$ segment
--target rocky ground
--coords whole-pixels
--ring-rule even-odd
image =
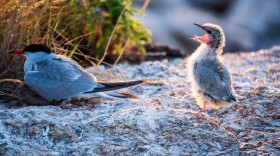
[[[97,99],[92,99],[80,104],[70,101],[66,101],[61,104],[40,106],[25,104],[18,104],[14,102],[0,104],[0,155],[94,155],[280,155],[280,50],[280,46],[267,50],[261,50],[256,52],[229,54],[223,56],[225,63],[233,77],[234,85],[237,94],[238,102],[232,104],[230,108],[223,108],[216,111],[209,109],[205,112],[203,117],[192,116],[191,112],[199,110],[190,94],[190,85],[187,81],[186,64],[182,64],[183,59],[168,60],[149,62],[144,62],[139,65],[119,64],[122,74],[116,68],[104,68],[104,70],[114,73],[120,77],[131,79],[150,78],[153,82],[136,86],[128,90],[139,97],[136,99],[115,100]],[[95,74],[95,69],[88,69]],[[98,75],[99,78],[105,79]]]

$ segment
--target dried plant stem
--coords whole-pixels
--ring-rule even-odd
[[[120,20],[126,9],[129,5],[130,4],[130,0],[128,0],[120,15],[119,16],[117,21],[111,34],[108,42],[105,49],[104,53],[102,57],[98,63],[97,65],[100,65],[105,58],[108,53],[108,49],[113,37],[116,30],[118,23],[119,25]]]
[[[131,37],[131,35],[129,35],[128,39],[126,41],[124,46],[117,59],[114,64],[115,67],[116,65],[119,61],[124,52],[124,51],[126,48]]]
[[[150,0],[145,0],[145,1],[141,9],[140,14],[141,15],[143,15],[146,9],[150,2]]]
[[[117,60],[114,62],[114,67],[115,67],[117,63],[118,63],[126,48],[128,44],[131,37],[131,35],[129,35],[122,50],[118,56]],[[143,15],[150,1],[151,0],[146,0],[142,6],[141,10],[139,14],[139,16]]]

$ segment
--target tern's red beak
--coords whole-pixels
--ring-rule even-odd
[[[8,52],[12,54],[16,54],[20,55],[25,54],[25,52],[21,50],[16,50]]]
[[[211,40],[213,40],[211,35],[207,33],[207,32],[204,26],[194,23],[194,25],[198,26],[200,28],[205,31],[205,35],[203,36],[198,36],[191,38],[192,40],[202,43],[209,43],[213,41]]]

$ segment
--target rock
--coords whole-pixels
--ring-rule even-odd
[[[201,118],[191,114],[199,110],[194,100],[190,95],[190,85],[187,80],[188,76],[184,59],[179,59],[143,62],[139,65],[130,65],[126,63],[119,64],[117,68],[101,67],[106,71],[112,73],[120,78],[135,79],[149,77],[151,82],[126,89],[138,95],[138,99],[129,100],[129,99],[118,100],[98,99],[85,101],[76,105],[75,100],[67,101],[55,106],[49,105],[34,106],[29,104],[10,107],[8,103],[0,103],[0,155],[279,155],[279,148],[280,124],[279,120],[280,108],[280,87],[274,83],[279,83],[280,68],[274,68],[280,66],[280,58],[278,54],[280,45],[267,50],[247,53],[227,54],[223,55],[224,62],[232,75],[234,88],[236,89],[238,101],[228,108],[223,108],[217,111],[207,110]],[[98,72],[90,68],[90,72]],[[269,73],[268,69],[275,69]]]
[[[27,103],[31,104],[40,105],[48,104],[51,103],[38,95],[33,91],[29,89],[25,83],[19,80],[15,79],[3,79],[1,80],[0,81],[0,92],[1,102],[6,102],[10,101],[15,100],[19,102]]]
[[[152,0],[147,8],[144,16],[140,17],[136,16],[136,18],[143,22],[153,33],[153,41],[157,43],[166,44],[175,47],[181,47],[188,55],[196,49],[197,45],[189,39],[195,35],[200,35],[204,33],[192,24],[195,23],[201,24],[208,23],[214,23],[220,25],[224,30],[226,37],[226,43],[225,52],[252,51],[263,48],[268,48],[276,44],[279,44],[280,38],[279,39],[280,32],[279,28],[280,24],[280,20],[279,16],[280,12],[279,5],[280,7],[280,2],[276,0],[269,1],[259,0],[234,1],[232,0],[188,0],[190,1],[181,0],[171,1],[163,0],[159,2],[155,1],[154,3]],[[135,2],[137,7],[140,7],[144,4]]]
[[[228,14],[227,20],[230,21],[232,25],[237,25],[242,27],[250,34],[254,34],[254,36],[250,36],[256,38],[256,39],[253,44],[253,47],[257,49],[261,48],[265,48],[261,46],[264,45],[269,45],[278,44],[277,40],[279,39],[280,31],[277,30],[280,24],[280,20],[279,20],[278,16],[280,13],[280,11],[278,7],[280,3],[279,1],[272,1],[268,3],[264,1],[259,1],[250,0],[246,1],[236,1],[235,5],[234,5],[229,9]],[[252,47],[251,49],[247,49],[250,50],[254,50]],[[260,10],[262,10],[261,14]],[[238,33],[238,31],[234,32]],[[241,40],[244,41],[244,39]],[[256,17],[258,18],[253,18]]]

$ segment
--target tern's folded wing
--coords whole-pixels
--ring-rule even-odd
[[[33,70],[26,72],[24,77],[25,81],[29,87],[45,98],[49,100],[54,100],[68,98],[82,93],[88,91],[93,90],[97,86],[96,79],[94,76],[87,72],[80,66],[75,62],[67,58],[59,57],[57,58],[51,59],[38,62],[34,65]]]
[[[74,81],[79,78],[82,74],[83,70],[77,63],[69,59],[67,60],[64,58],[63,58],[57,57],[59,58],[54,58],[46,60],[40,61],[34,64],[32,68],[34,69],[31,71],[37,71],[44,74],[45,76],[50,78],[50,79],[66,81]]]
[[[228,97],[229,99],[231,95],[230,82],[229,76],[223,76],[223,71],[221,71],[215,70],[209,67],[204,64],[196,64],[194,69],[194,73],[196,81],[201,90],[205,92],[214,98],[218,100],[228,100]],[[217,68],[219,67],[214,67]]]

